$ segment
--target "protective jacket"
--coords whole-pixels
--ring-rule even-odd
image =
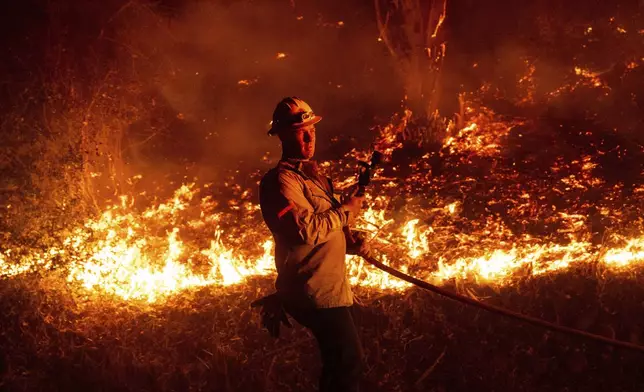
[[[346,242],[343,229],[349,223],[350,213],[334,196],[331,180],[318,174],[317,165],[312,161],[290,160],[281,160],[277,166],[266,173],[260,182],[260,206],[264,220],[273,235],[275,243],[275,258],[277,273],[276,288],[281,297],[300,306],[323,308],[349,306],[353,304],[353,296],[347,276],[345,257],[346,253]]]

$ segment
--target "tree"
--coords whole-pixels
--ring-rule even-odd
[[[437,109],[437,104],[440,97],[440,74],[446,52],[446,43],[442,36],[441,29],[447,15],[447,0],[374,0],[377,21],[381,39],[397,63],[399,72],[404,84],[406,105],[418,116],[434,117]]]

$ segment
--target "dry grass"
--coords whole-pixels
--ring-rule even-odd
[[[47,278],[27,277],[2,282],[0,304],[3,314],[1,342],[4,354],[3,390],[12,391],[179,391],[300,391],[313,389],[319,368],[313,341],[304,329],[285,330],[280,341],[273,341],[258,325],[258,316],[249,310],[249,302],[271,289],[271,279],[256,279],[239,286],[223,289],[214,287],[180,295],[161,305],[151,306],[100,298],[83,304],[55,274]],[[644,385],[640,354],[623,351],[554,334],[510,321],[416,290],[397,294],[358,290],[367,305],[356,308],[355,314],[365,348],[367,366],[363,382],[366,391],[413,391],[495,390],[530,391],[553,390],[640,390]],[[569,325],[631,341],[641,339],[641,316],[632,317],[642,290],[633,277],[598,281],[585,270],[544,279],[524,281],[499,293],[476,290],[487,301]]]
[[[285,331],[280,341],[273,341],[258,325],[258,316],[248,309],[251,301],[271,290],[272,279],[254,279],[228,289],[212,287],[182,294],[161,305],[152,306],[105,297],[83,302],[78,292],[68,287],[62,272],[53,271],[46,276],[32,275],[0,281],[0,347],[2,358],[0,389],[14,391],[314,391],[319,366],[313,339],[300,327]],[[414,289],[401,293],[357,290],[367,304],[354,310],[365,348],[366,362],[363,389],[369,391],[588,391],[592,390],[641,391],[644,387],[641,355],[572,339],[505,320]],[[2,119],[2,145],[0,164],[2,201],[15,207],[2,211],[0,231],[5,245],[9,243],[46,248],[97,204],[95,190],[107,184],[120,193],[128,174],[123,166],[121,131],[147,113],[147,109],[134,104],[141,95],[138,85],[110,72],[119,64],[93,68],[96,74],[79,77],[76,85],[68,83],[74,70],[60,66],[36,92],[24,99],[25,106]],[[530,277],[504,289],[469,288],[486,301],[558,323],[642,344],[642,275],[606,278],[596,268],[536,279]],[[445,124],[438,120],[410,127],[405,137],[422,153],[441,137]],[[519,158],[532,152],[517,149],[510,154],[520,170],[533,170],[533,163]],[[485,161],[477,168],[466,167],[461,174],[470,176],[475,168],[484,186]],[[92,178],[93,171],[105,172],[105,184]],[[492,193],[488,196],[502,201],[505,195]],[[625,164],[610,173],[624,172]],[[125,2],[113,2],[117,11]],[[576,140],[577,145],[587,145],[587,140]],[[474,213],[482,206],[469,206]]]

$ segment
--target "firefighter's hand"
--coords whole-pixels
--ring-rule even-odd
[[[367,239],[366,233],[357,231],[351,232],[353,243],[350,243],[350,241],[347,241],[347,254],[351,255],[355,255],[367,257],[371,257],[371,248]]]
[[[349,213],[349,225],[353,224],[358,216],[363,205],[365,200],[365,196],[357,196],[356,194],[358,189],[357,187],[347,196],[343,198],[342,205]]]
[[[281,300],[278,295],[275,293],[259,299],[250,304],[252,308],[260,307],[261,311],[262,325],[265,327],[272,337],[278,338],[280,333],[280,327],[282,324],[288,327],[292,326],[284,309]]]

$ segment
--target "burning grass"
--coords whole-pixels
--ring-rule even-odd
[[[311,338],[301,328],[286,332],[283,342],[273,342],[260,329],[247,304],[271,290],[273,276],[270,239],[261,221],[251,187],[234,186],[224,196],[208,185],[185,184],[167,199],[120,197],[115,204],[61,238],[58,245],[39,251],[8,247],[2,251],[2,297],[5,358],[4,386],[11,390],[267,390],[292,391],[313,389],[316,359]],[[607,144],[600,134],[582,133],[581,140],[550,144],[536,152],[532,140],[550,141],[542,123],[525,120],[507,120],[472,102],[467,110],[470,119],[462,129],[448,128],[443,146],[437,151],[398,155],[407,117],[381,130],[379,147],[392,156],[377,177],[369,206],[357,226],[370,232],[374,248],[395,266],[418,277],[498,305],[585,330],[638,343],[643,339],[640,316],[631,316],[639,304],[644,225],[641,213],[644,186],[635,178],[627,187],[605,170],[606,156],[620,151],[589,151]],[[637,355],[574,341],[500,319],[418,291],[364,264],[359,258],[349,258],[349,274],[365,304],[355,311],[366,347],[368,369],[364,383],[368,390],[408,390],[434,388],[450,390],[536,390],[603,386],[607,389],[638,390],[644,385]],[[339,162],[322,164],[337,177],[353,173],[355,151]],[[256,172],[247,183],[258,180]]]
[[[210,184],[182,183],[166,197],[151,195],[138,175],[129,180],[130,191],[76,225],[53,225],[45,240],[28,242],[9,236],[0,248],[0,305],[5,315],[0,340],[5,353],[2,386],[9,390],[313,390],[316,361],[311,338],[300,328],[287,332],[283,342],[270,341],[247,306],[251,301],[271,290],[274,273],[271,238],[261,221],[255,193],[260,171],[236,173],[220,189]],[[375,131],[376,147],[390,157],[376,177],[368,205],[357,227],[370,233],[372,246],[384,260],[413,276],[501,306],[580,329],[640,344],[644,343],[639,313],[644,255],[644,150],[639,142],[590,121],[544,116],[503,117],[476,99],[491,92],[489,85],[479,92],[464,98],[457,124],[438,118],[419,123],[408,110]],[[366,390],[543,390],[564,389],[641,390],[644,383],[637,355],[566,339],[531,327],[524,327],[424,293],[365,264],[359,257],[348,258],[350,279],[366,305],[355,310],[367,353]],[[527,72],[518,83],[527,93],[518,101],[520,107],[591,93],[603,100],[613,95],[610,73],[600,73],[578,66],[571,68],[568,83],[538,97],[536,65],[526,62]],[[345,189],[353,180],[356,158],[365,158],[364,153],[352,151],[341,160],[321,164]],[[641,62],[633,60],[625,67],[626,78],[641,72]],[[65,200],[55,213],[65,215],[71,208]],[[15,199],[3,207],[15,209]]]
[[[641,203],[644,185],[633,178],[629,189],[614,181],[598,162],[606,152],[579,151],[575,145],[549,145],[549,152],[535,155],[529,140],[544,137],[539,125],[523,121],[504,121],[489,110],[472,106],[467,108],[472,120],[461,130],[449,129],[442,149],[409,159],[394,155],[377,180],[369,206],[357,226],[371,233],[371,242],[385,259],[394,260],[397,267],[437,284],[445,284],[454,280],[499,286],[512,285],[517,278],[565,271],[577,264],[598,264],[608,271],[618,273],[636,268],[642,260],[642,234]],[[150,200],[146,203],[124,196],[97,217],[92,218],[60,239],[60,244],[42,251],[20,252],[10,248],[4,250],[0,265],[3,276],[10,277],[33,271],[43,272],[54,267],[67,271],[66,281],[84,291],[87,298],[105,294],[127,299],[142,299],[152,303],[192,287],[241,285],[247,277],[273,274],[272,241],[262,223],[252,188],[234,187],[227,199],[214,200],[208,184],[201,188],[187,184],[181,186],[166,201]],[[349,259],[351,280],[354,285],[383,289],[404,290],[407,286],[368,266],[356,257]],[[322,166],[335,171],[335,177],[351,176],[354,152],[333,166],[329,161]],[[384,150],[395,151],[400,133],[392,132],[393,126],[382,130],[379,146]]]
[[[260,173],[245,171],[227,179],[223,187],[186,182],[158,197],[128,172],[122,155],[125,129],[154,107],[142,105],[138,74],[125,93],[118,72],[97,87],[77,76],[70,65],[68,86],[57,80],[43,111],[44,126],[30,112],[14,113],[7,152],[0,158],[7,172],[20,171],[32,181],[11,180],[0,189],[14,195],[2,201],[0,260],[0,309],[1,389],[12,391],[189,391],[313,391],[318,364],[312,339],[302,327],[285,331],[281,341],[271,341],[248,306],[251,301],[271,291],[274,276],[271,239],[259,216],[255,192]],[[641,128],[642,30],[611,21],[610,29],[620,37],[609,42],[598,26],[570,26],[582,33],[584,56],[573,56],[555,78],[545,59],[520,59],[527,70],[509,90],[515,92],[510,117],[497,114],[488,98],[504,99],[492,82],[464,100],[456,124],[437,116],[423,122],[407,111],[376,131],[377,147],[390,158],[377,175],[367,209],[357,226],[370,232],[374,249],[391,264],[414,276],[500,306],[565,325],[644,345],[641,287],[644,257],[644,151],[640,140],[621,131]],[[367,355],[363,388],[370,391],[455,390],[644,390],[641,355],[564,337],[495,317],[415,289],[351,257],[348,271],[362,303],[354,309]],[[322,163],[344,188],[350,184],[359,152],[353,151],[339,161]],[[100,209],[96,196],[107,182],[124,194]],[[597,56],[597,42],[623,44],[621,56]],[[42,125],[47,131],[26,151],[23,138]],[[249,75],[235,79],[241,89],[251,88],[265,78]],[[88,87],[89,100],[63,98],[77,87]],[[295,53],[278,53],[270,60],[281,62],[298,57]],[[74,209],[84,196],[92,201],[90,209]],[[42,157],[25,165],[20,157]],[[64,34],[73,37],[98,37],[94,34]],[[128,54],[122,68],[130,68],[132,57]],[[149,23],[123,23],[137,28]],[[587,57],[603,57],[596,65]],[[156,135],[140,135],[143,143]],[[568,109],[585,108],[569,116]],[[20,189],[24,181],[34,189]],[[184,114],[171,113],[183,122]]]

